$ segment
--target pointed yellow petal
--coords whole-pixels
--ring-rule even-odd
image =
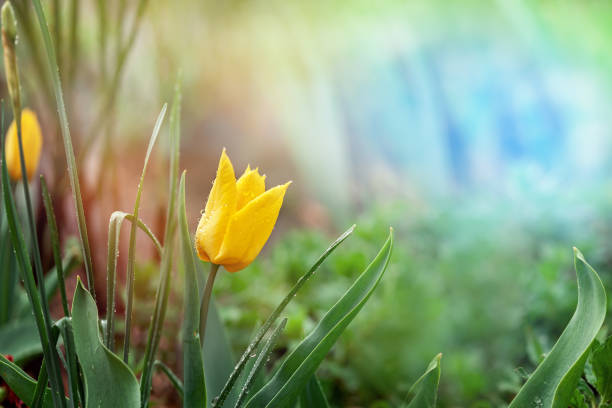
[[[41,153],[42,145],[42,134],[40,126],[35,113],[28,109],[24,109],[21,116],[22,138],[26,171],[29,180],[31,179],[37,169]],[[5,146],[6,162],[9,173],[13,180],[21,180],[22,177],[17,130],[15,119],[7,131]]]
[[[215,180],[207,201],[204,213],[201,218],[195,235],[196,248],[200,259],[207,261],[214,260],[216,257],[222,244],[229,220],[236,210],[237,191],[235,175],[231,161],[226,154],[224,149],[221,156]]]
[[[249,165],[241,177],[237,180],[237,189],[238,193],[237,204],[237,211],[241,209],[249,202],[265,192],[265,176],[260,175],[257,169],[251,170]]]
[[[239,211],[230,219],[222,246],[218,255],[212,262],[224,265],[228,271],[233,272],[242,269],[252,262],[259,253],[268,239],[275,225],[289,183],[275,187],[258,196]]]

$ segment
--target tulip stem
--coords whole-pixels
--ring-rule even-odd
[[[217,273],[219,268],[218,264],[211,263],[210,271],[208,276],[204,293],[202,299],[200,310],[200,343],[202,347],[204,344],[205,332],[206,328],[210,299],[212,294],[212,290]]]

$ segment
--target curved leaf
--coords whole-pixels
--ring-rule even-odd
[[[442,354],[440,353],[431,361],[424,374],[414,383],[409,392],[409,395],[414,395],[410,403],[405,406],[407,408],[435,408],[437,403],[437,395],[439,382],[441,373],[440,362]]]
[[[286,407],[292,405],[301,391],[343,331],[359,312],[365,304],[382,278],[390,259],[393,243],[393,231],[390,230],[389,236],[377,256],[342,297],[327,313],[315,328],[284,361],[272,379],[257,393],[249,400],[245,406],[251,408],[258,407]]]
[[[81,365],[85,383],[86,407],[98,407],[131,408],[140,406],[140,396],[138,383],[134,375],[126,364],[103,345],[98,329],[98,312],[94,301],[90,293],[84,287],[79,278],[74,296],[72,311],[72,317],[75,343],[77,355]]]
[[[556,408],[567,407],[578,380],[583,370],[591,343],[602,326],[606,312],[606,295],[604,287],[596,271],[588,264],[579,250],[574,247],[574,260],[578,284],[578,302],[576,310],[570,321],[549,354],[542,362],[521,389],[508,408],[518,408],[532,406],[540,408]]]

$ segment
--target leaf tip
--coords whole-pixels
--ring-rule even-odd
[[[586,261],[583,254],[582,253],[578,248],[574,246],[573,249],[574,254],[575,258],[576,258],[585,263],[586,263]]]

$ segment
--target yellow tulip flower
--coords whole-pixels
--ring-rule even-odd
[[[215,180],[196,232],[195,245],[200,259],[219,265],[223,265],[228,272],[236,272],[248,266],[260,252],[268,239],[275,225],[287,188],[291,182],[265,190],[265,176],[260,175],[257,169],[252,169],[248,165],[242,176],[237,180],[231,162],[224,149],[221,156]]]
[[[28,109],[23,109],[21,116],[22,141],[26,171],[28,179],[32,178],[38,166],[40,158],[42,146],[42,135],[39,123],[35,113]],[[21,180],[22,176],[19,149],[19,144],[16,123],[14,119],[7,132],[5,144],[5,158],[9,174],[13,180],[17,181]]]

